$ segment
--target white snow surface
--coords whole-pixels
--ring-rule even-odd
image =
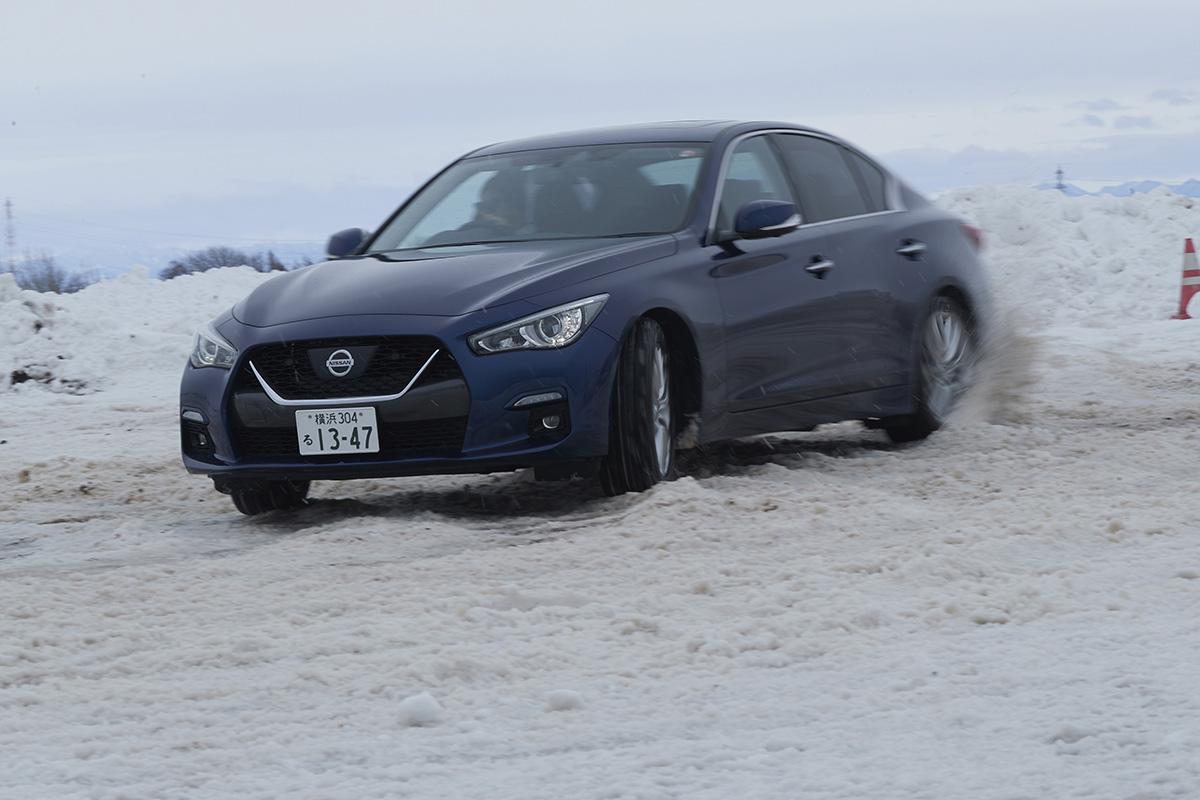
[[[980,387],[948,427],[920,445],[899,448],[854,424],[739,442],[695,456],[692,475],[638,495],[604,500],[588,483],[538,484],[525,474],[317,483],[308,509],[248,519],[177,463],[176,386],[194,330],[266,278],[249,270],[226,270],[164,282],[133,274],[63,297],[24,293],[0,275],[0,750],[0,798],[953,798],[1200,798],[1200,541],[1196,497],[1200,464],[1200,321],[1168,321],[1178,295],[1182,237],[1200,235],[1197,201],[1158,192],[1127,198],[1073,198],[1032,190],[986,188],[952,192],[939,202],[986,228],[988,264],[1002,311]]]

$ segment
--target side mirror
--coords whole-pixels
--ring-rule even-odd
[[[789,202],[770,200],[756,200],[741,206],[736,214],[734,229],[738,237],[745,239],[756,239],[780,236],[797,229],[801,224],[801,219],[795,205]]]
[[[338,258],[353,254],[367,238],[367,234],[362,228],[349,228],[334,234],[329,238],[326,249],[327,254],[331,257]]]

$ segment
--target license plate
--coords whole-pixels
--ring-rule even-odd
[[[342,454],[375,453],[380,451],[378,427],[376,421],[376,410],[371,407],[319,409],[296,411],[295,416],[300,455],[335,455]]]

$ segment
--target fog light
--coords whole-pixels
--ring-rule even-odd
[[[189,420],[184,420],[181,425],[182,445],[185,452],[192,456],[205,458],[214,454],[214,443],[205,425]]]
[[[571,433],[571,417],[568,405],[564,400],[553,404],[536,407],[530,410],[527,423],[529,436],[532,440],[543,443],[562,439]]]

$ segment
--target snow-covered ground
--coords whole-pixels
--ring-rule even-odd
[[[951,193],[941,202],[986,227],[994,284],[1006,313],[981,387],[949,428],[917,447],[895,448],[855,424],[738,443],[697,457],[692,476],[635,496],[603,500],[586,484],[547,487],[519,474],[316,484],[312,507],[250,520],[177,464],[176,384],[192,331],[264,277],[235,269],[161,283],[133,274],[65,298],[30,295],[0,281],[0,797],[7,798],[894,798],[1200,798],[1200,322],[1173,322],[1182,237],[1200,235],[1200,203],[1160,192],[1129,198],[1065,198],[1049,192],[983,189]]]

